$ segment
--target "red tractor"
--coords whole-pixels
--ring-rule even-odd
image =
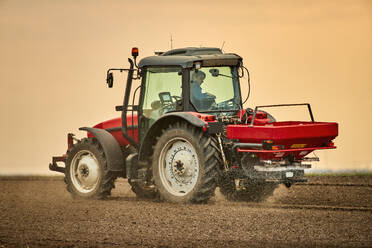
[[[220,188],[221,193],[231,200],[260,201],[270,195],[278,185],[282,183],[289,187],[293,183],[307,181],[304,177],[304,169],[312,167],[305,163],[319,159],[305,157],[314,150],[335,148],[333,141],[338,134],[338,123],[315,122],[309,104],[290,104],[259,106],[254,109],[244,109],[241,95],[240,80],[246,72],[249,81],[249,72],[243,65],[241,57],[235,54],[223,53],[219,48],[192,48],[176,49],[141,59],[137,66],[138,48],[132,48],[133,59],[129,58],[129,69],[120,68],[107,70],[107,85],[113,87],[113,71],[128,72],[123,104],[115,108],[121,112],[121,117],[106,121],[91,127],[83,127],[79,129],[87,132],[87,138],[80,140],[75,139],[72,133],[68,135],[68,148],[65,155],[53,158],[53,162],[49,166],[50,170],[64,173],[68,191],[75,197],[84,198],[104,198],[110,195],[115,179],[119,177],[127,178],[132,190],[138,197],[153,198],[158,197],[169,202],[200,203],[208,201],[214,194],[216,187]],[[279,122],[261,108],[290,106],[303,105],[308,108],[311,121],[291,121]],[[140,85],[135,89],[129,104],[133,80],[140,80]],[[65,162],[65,167],[58,166],[56,162]]]

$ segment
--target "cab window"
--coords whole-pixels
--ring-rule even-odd
[[[146,70],[145,83],[145,93],[144,93],[142,109],[143,116],[149,119],[149,126],[159,118],[167,112],[179,110],[182,104],[181,98],[182,96],[182,77],[181,68],[163,67],[156,67],[154,68],[149,68]]]

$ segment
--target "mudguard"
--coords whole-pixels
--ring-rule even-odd
[[[194,115],[188,112],[172,112],[174,113],[169,113],[164,115],[155,122],[154,124],[164,119],[171,117],[178,117],[185,120],[194,126],[201,127],[202,127],[207,123],[202,120]]]
[[[125,168],[125,165],[122,151],[118,143],[114,137],[108,132],[105,130],[97,128],[82,127],[78,130],[83,130],[88,132],[94,135],[100,143],[104,151],[107,162],[107,164],[109,171],[118,172],[123,172]]]
[[[161,131],[165,128],[169,126],[170,124],[182,121],[185,121],[196,127],[202,128],[206,123],[206,122],[187,112],[171,112],[173,113],[168,113],[164,115],[160,118],[151,126],[143,140],[139,153],[139,160],[142,161],[147,159],[152,152],[152,148],[156,141],[156,137],[161,135]]]

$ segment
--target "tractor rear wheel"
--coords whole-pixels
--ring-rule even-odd
[[[238,201],[257,202],[264,201],[273,194],[274,190],[278,187],[278,183],[259,182],[251,181],[247,179],[241,180],[243,179],[238,179],[237,182],[231,178],[224,178],[219,186],[221,192],[225,197],[227,199],[231,201]]]
[[[105,198],[111,194],[111,189],[114,188],[115,175],[107,169],[107,164],[104,152],[97,139],[93,138],[84,138],[73,146],[71,150],[69,150],[66,163],[65,180],[67,184],[67,190],[71,193],[73,197],[80,198],[88,198],[101,199]]]
[[[169,202],[186,203],[202,203],[207,201],[213,196],[216,187],[217,171],[217,152],[211,142],[211,138],[206,135],[200,130],[184,123],[178,123],[165,130],[159,138],[155,146],[152,165],[152,169],[154,181],[161,198]]]

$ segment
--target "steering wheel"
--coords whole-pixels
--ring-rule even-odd
[[[182,98],[182,97],[174,95],[172,96],[171,97],[175,99],[175,101],[181,100]]]
[[[160,92],[159,95],[160,100],[161,104],[161,106],[163,113],[165,113],[171,111],[176,110],[176,104],[179,98],[180,99],[182,98],[178,96],[173,96],[169,93],[171,92]],[[171,100],[174,99],[175,99],[175,101]]]

